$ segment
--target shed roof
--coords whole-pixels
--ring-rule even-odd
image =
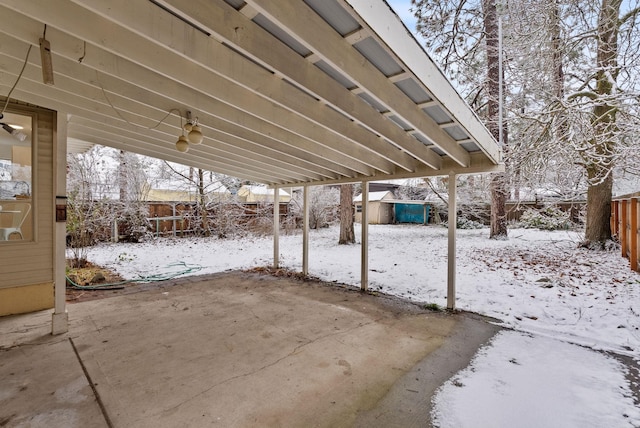
[[[12,98],[67,114],[70,146],[82,151],[87,144],[100,144],[272,185],[325,184],[389,178],[484,172],[501,169],[499,146],[384,0],[111,0],[3,0],[0,6],[0,67],[4,74],[0,82],[5,95],[19,74],[29,46],[35,46]],[[174,149],[188,110],[197,118],[205,138],[201,145],[191,145],[187,154]],[[38,44],[43,36],[50,42],[55,85],[43,85]]]
[[[369,192],[368,195],[368,200],[369,202],[380,201],[387,199],[392,200],[394,196],[393,195],[391,191],[378,191],[376,192]],[[362,194],[360,194],[353,199],[354,202],[362,202]]]

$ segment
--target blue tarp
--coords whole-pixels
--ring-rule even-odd
[[[420,204],[414,204],[394,203],[395,219],[396,223],[408,223],[427,224],[429,219],[430,209],[430,205]]]

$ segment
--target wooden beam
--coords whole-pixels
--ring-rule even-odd
[[[351,176],[353,172],[336,163],[344,160],[342,156],[326,151],[322,155],[313,153],[314,143],[288,131],[253,117],[247,118],[246,113],[205,97],[190,88],[162,84],[154,73],[133,64],[120,60],[118,70],[126,70],[130,65],[129,76],[134,76],[132,84],[110,75],[100,74],[100,84],[107,88],[109,96],[124,113],[132,120],[143,125],[152,126],[171,108],[177,105],[170,100],[177,100],[180,104],[195,100],[200,108],[198,114],[206,134],[219,132],[227,133],[243,140],[245,146],[250,145],[249,150],[269,155],[269,151],[276,151],[275,159],[295,158],[300,161],[290,160],[308,171],[333,176],[337,174]],[[63,100],[77,104],[80,94],[84,94],[81,100],[88,113],[97,108],[105,114],[123,122],[107,104],[104,96],[96,85],[97,72],[66,58],[54,56],[56,67],[56,76],[62,76],[54,89],[66,89],[65,93],[57,92],[53,98],[56,102]],[[23,56],[27,46],[22,43],[7,41],[3,46],[3,54],[13,52],[12,56]],[[105,52],[92,52],[91,58],[103,64],[111,64],[115,59]],[[165,88],[163,95],[159,95],[142,88],[145,84],[152,87],[155,82]],[[22,60],[12,58],[13,66],[5,59],[4,64],[7,70],[19,71]],[[27,68],[25,78],[33,74],[33,81],[40,79],[39,70]],[[144,115],[140,114],[146,106],[133,100],[143,100],[154,103],[154,107],[147,110]],[[33,92],[52,93],[51,89],[38,84],[33,86]],[[131,99],[116,95],[115,91],[128,95]],[[136,107],[125,108],[122,103],[128,103]],[[100,104],[96,107],[91,107],[91,100]],[[69,86],[66,82],[75,82],[75,86]],[[58,43],[58,51],[65,48]],[[87,86],[81,87],[79,82],[84,82]],[[166,110],[160,111],[159,106],[164,106]],[[85,94],[94,94],[88,98]],[[174,121],[179,124],[177,117]]]
[[[448,205],[448,243],[447,266],[447,309],[454,310],[456,302],[456,243],[457,221],[456,179],[456,175],[453,172],[449,174]]]
[[[368,212],[369,182],[365,181],[362,184],[362,208],[361,212],[362,216],[361,225],[361,291],[367,291],[368,287]]]
[[[419,178],[441,176],[447,175],[443,171],[451,171],[458,175],[481,174],[496,172],[504,172],[504,164],[495,164],[491,161],[482,153],[475,153],[470,156],[471,163],[469,167],[461,167],[451,159],[447,158],[443,159],[443,166],[442,170],[434,170],[430,168],[423,168],[411,173],[407,173],[403,171],[398,171],[390,175],[375,174],[370,176],[356,176],[352,178],[343,178],[335,180],[323,180],[312,184],[325,185],[356,183],[363,181],[374,181],[394,179]],[[303,185],[306,183],[290,183],[291,186]]]
[[[274,188],[273,219],[273,225],[274,249],[273,265],[274,269],[279,269],[279,233],[280,229],[279,224],[279,192],[280,188],[276,185]]]
[[[620,205],[619,201],[612,201],[612,234],[619,237],[620,230],[619,217],[620,210],[619,209]]]
[[[638,223],[640,220],[638,209],[639,198],[630,198],[630,240],[629,244],[630,250],[630,266],[633,271],[638,271],[638,256],[639,258],[638,249]]]
[[[113,0],[107,4],[102,0],[81,0],[82,6],[113,22],[109,24],[98,18],[99,28],[106,27],[104,32],[92,30],[93,40],[109,45],[111,49],[126,58],[145,64],[174,78],[189,81],[189,76],[182,71],[176,74],[170,67],[152,56],[145,57],[139,50],[152,51],[161,48],[167,61],[174,61],[185,66],[191,63],[189,70],[202,76],[209,71],[207,80],[191,81],[196,87],[207,81],[211,87],[225,87],[215,93],[229,93],[233,99],[225,98],[228,104],[240,103],[249,111],[262,117],[269,117],[276,123],[293,127],[300,123],[299,131],[317,133],[316,142],[323,144],[328,140],[340,141],[346,139],[355,144],[341,146],[326,144],[330,148],[382,171],[389,170],[389,162],[381,159],[372,146],[381,143],[375,140],[376,135],[366,130],[335,110],[326,107],[309,98],[306,91],[301,91],[295,86],[284,81],[269,71],[201,33],[192,29],[189,25],[149,2],[132,2],[128,0]],[[273,104],[287,110],[289,114],[275,116],[267,110],[273,110]],[[127,39],[132,49],[111,43],[124,43]],[[166,29],[168,20],[171,31],[158,31],[159,25]],[[200,12],[197,17],[204,20],[207,14]],[[192,67],[194,63],[205,70]],[[65,26],[72,24],[63,20]],[[244,18],[240,13],[233,12],[240,17]]]
[[[335,152],[346,166],[363,174],[371,174],[373,170],[388,171],[391,164],[377,156],[364,146],[355,144],[339,134],[351,132],[342,126],[348,120],[331,115],[332,121],[328,123],[329,108],[319,111],[320,103],[310,103],[307,95],[285,88],[282,81],[255,64],[209,38],[198,43],[193,42],[206,36],[181,22],[173,24],[194,39],[187,46],[174,32],[170,32],[172,46],[162,45],[163,31],[141,36],[140,32],[146,30],[153,33],[151,25],[156,20],[161,22],[167,18],[165,12],[150,3],[149,15],[144,22],[130,23],[137,33],[96,15],[91,11],[62,0],[58,8],[42,8],[34,3],[8,0],[5,5],[49,24],[53,28],[62,28],[87,42],[87,52],[84,64],[94,56],[92,44],[123,58],[107,64],[116,65],[114,75],[120,75],[120,62],[125,59],[162,75],[164,80],[168,79],[177,82],[296,134],[314,140],[314,153],[331,151]],[[317,113],[312,120],[301,115],[300,109],[310,109]],[[104,14],[114,14],[120,10],[109,4],[109,10]],[[351,131],[361,133],[365,130],[352,124]],[[247,87],[236,82],[240,79],[246,80]],[[126,1],[126,6],[141,5],[137,2],[132,3]],[[92,4],[95,10],[105,4]],[[127,6],[123,14],[127,15],[131,12]],[[128,17],[135,19],[141,17],[137,14]],[[370,139],[375,140],[375,135],[370,133]],[[275,97],[279,99],[281,104],[274,102]],[[280,99],[285,94],[291,98]]]
[[[321,57],[334,68],[341,71],[350,79],[366,90],[368,94],[387,106],[407,123],[420,132],[462,166],[468,166],[468,153],[456,144],[452,137],[445,132],[409,98],[335,30],[323,20],[307,5],[302,2],[292,2],[288,0],[248,0],[247,2],[273,22],[277,24],[295,38]],[[419,154],[411,154],[419,158]]]
[[[200,16],[200,22],[217,38],[224,41],[267,68],[274,70],[339,111],[373,132],[381,135],[389,141],[386,145],[372,146],[380,155],[406,169],[411,169],[413,162],[401,152],[391,149],[393,145],[401,149],[407,148],[409,152],[415,151],[430,159],[430,166],[438,169],[439,159],[436,155],[396,127],[392,122],[381,121],[378,112],[361,98],[344,87],[313,64],[321,58],[313,54],[305,58],[298,55],[271,34],[246,17],[236,13],[234,9],[223,1],[197,0],[186,2],[179,0],[166,0],[166,3],[186,16]]]
[[[267,163],[253,162],[248,158],[238,155],[234,155],[215,148],[190,145],[189,153],[178,153],[173,144],[177,136],[174,136],[165,151],[175,152],[179,159],[187,159],[191,157],[200,157],[206,148],[206,162],[209,166],[207,170],[218,171],[224,167],[233,168],[237,171],[243,171],[247,169],[256,174],[275,179],[281,182],[287,182],[303,176],[288,171],[284,168],[275,168]],[[106,142],[110,141],[123,143],[134,149],[144,143],[151,148],[163,146],[145,137],[137,136],[132,136],[125,132],[114,132],[112,128],[102,129],[99,125],[91,126],[86,126],[81,123],[71,122],[69,129],[69,136],[77,138],[81,137],[100,139]],[[220,154],[216,160],[216,152]]]
[[[217,171],[248,178],[245,169],[252,164],[251,159],[236,159],[236,163],[241,167],[237,169],[229,168],[234,162],[225,160],[223,156],[224,152],[219,152],[220,157],[215,157],[213,162],[205,165],[201,162],[209,158],[211,149],[205,145],[196,146],[187,154],[180,154],[175,150],[174,141],[179,132],[171,130],[169,134],[165,134],[156,129],[147,133],[137,134],[142,129],[107,115],[115,115],[110,107],[105,104],[99,107],[86,101],[83,97],[73,94],[65,93],[59,89],[64,82],[63,78],[57,77],[55,87],[41,85],[30,80],[31,69],[27,68],[19,86],[13,94],[20,94],[21,99],[39,105],[45,105],[56,110],[63,110],[80,116],[89,117],[98,124],[111,123],[111,128],[101,125],[87,126],[91,129],[103,128],[102,136],[91,134],[99,131],[87,131],[84,138],[95,143],[97,139],[101,139],[100,144],[113,146],[119,139],[126,146],[125,150],[156,157],[160,154],[164,154],[165,159],[180,163],[187,163],[194,158],[193,166],[197,163],[200,167],[210,170],[216,168]],[[256,176],[256,181],[270,183],[275,180],[268,175],[263,175],[260,179]],[[0,78],[0,86],[11,84],[4,81],[8,77],[3,74]],[[292,177],[289,170],[283,169],[290,178],[280,178],[279,181],[290,181]],[[61,100],[69,101],[72,97],[76,97],[76,101],[69,104],[62,103]],[[72,127],[71,136],[78,138],[78,131]],[[264,169],[265,163],[257,163],[255,167]],[[36,94],[46,94],[50,94],[48,99]],[[84,111],[80,107],[83,103],[87,104]],[[201,159],[193,157],[205,154]],[[37,80],[42,79],[38,72]],[[28,94],[25,90],[34,91]],[[144,146],[150,147],[145,151]],[[101,109],[103,115],[98,114]]]
[[[622,257],[627,258],[628,256],[628,225],[629,221],[628,214],[628,200],[624,199],[620,201],[620,213],[621,211],[620,220],[620,227],[619,238],[621,246],[621,253]]]
[[[267,174],[245,169],[241,169],[231,165],[208,161],[203,160],[193,153],[182,153],[175,151],[175,155],[163,154],[163,159],[168,161],[191,166],[217,172],[224,171],[224,173],[232,176],[257,182],[267,184],[282,184],[278,182],[274,182],[274,176],[271,174]],[[85,132],[71,131],[69,137],[78,139],[96,144],[127,151],[133,152],[153,157],[158,155],[158,151],[153,151],[151,147],[138,147],[139,142],[129,142],[107,138],[98,135],[94,132],[89,133]]]
[[[304,276],[307,276],[309,272],[309,217],[310,195],[310,186],[303,186],[303,238],[302,261],[302,272]]]
[[[372,2],[368,0],[345,0],[350,6],[359,21],[365,21],[367,26],[375,33],[374,37],[383,42],[393,54],[417,77],[419,82],[423,84],[430,96],[441,103],[445,111],[449,112],[474,139],[477,144],[493,163],[501,162],[501,151],[496,141],[476,115],[457,92],[436,64],[424,53],[424,49],[416,39],[408,34],[404,25],[399,18],[388,6],[385,2]]]
[[[53,228],[55,237],[53,250],[54,254],[54,310],[52,314],[52,323],[51,334],[56,335],[68,332],[68,313],[66,307],[66,279],[65,275],[66,269],[66,221],[56,219]],[[66,147],[67,143],[66,122],[66,112],[57,111],[53,139],[53,149],[54,157],[53,161],[55,186],[55,213],[58,208],[58,204],[66,206]]]

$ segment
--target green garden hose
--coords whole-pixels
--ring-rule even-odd
[[[184,267],[183,270],[166,274],[157,274],[144,276],[140,276],[137,278],[114,283],[90,285],[80,285],[71,280],[67,275],[66,278],[67,281],[73,289],[88,290],[115,290],[124,288],[125,284],[132,283],[147,283],[168,280],[183,275],[199,271],[203,269],[203,267],[199,265],[188,265],[184,262],[180,261],[166,265],[166,268],[180,266]]]

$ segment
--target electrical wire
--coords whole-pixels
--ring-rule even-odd
[[[167,268],[181,266],[185,268],[181,271],[170,273],[161,273],[144,276],[140,276],[137,278],[114,283],[90,285],[80,285],[71,280],[66,274],[66,279],[71,288],[81,290],[111,290],[124,289],[126,284],[133,283],[146,283],[163,281],[175,278],[179,276],[199,271],[203,269],[203,267],[199,265],[189,265],[182,261],[166,265]]]
[[[113,104],[107,95],[105,90],[102,84],[99,79],[98,70],[95,70],[96,78],[96,82],[100,88],[103,95],[108,104],[121,119],[130,125],[141,128],[149,130],[155,129],[161,125],[173,112],[177,112],[180,118],[182,128],[182,117],[181,113],[179,109],[173,108],[155,125],[152,127],[147,127],[137,124],[131,122],[125,118]]]
[[[5,111],[8,105],[10,98],[11,95],[14,90],[19,82],[25,70],[32,47],[30,44],[21,70],[14,84],[7,95],[7,97],[4,105],[0,114],[4,114]]]

